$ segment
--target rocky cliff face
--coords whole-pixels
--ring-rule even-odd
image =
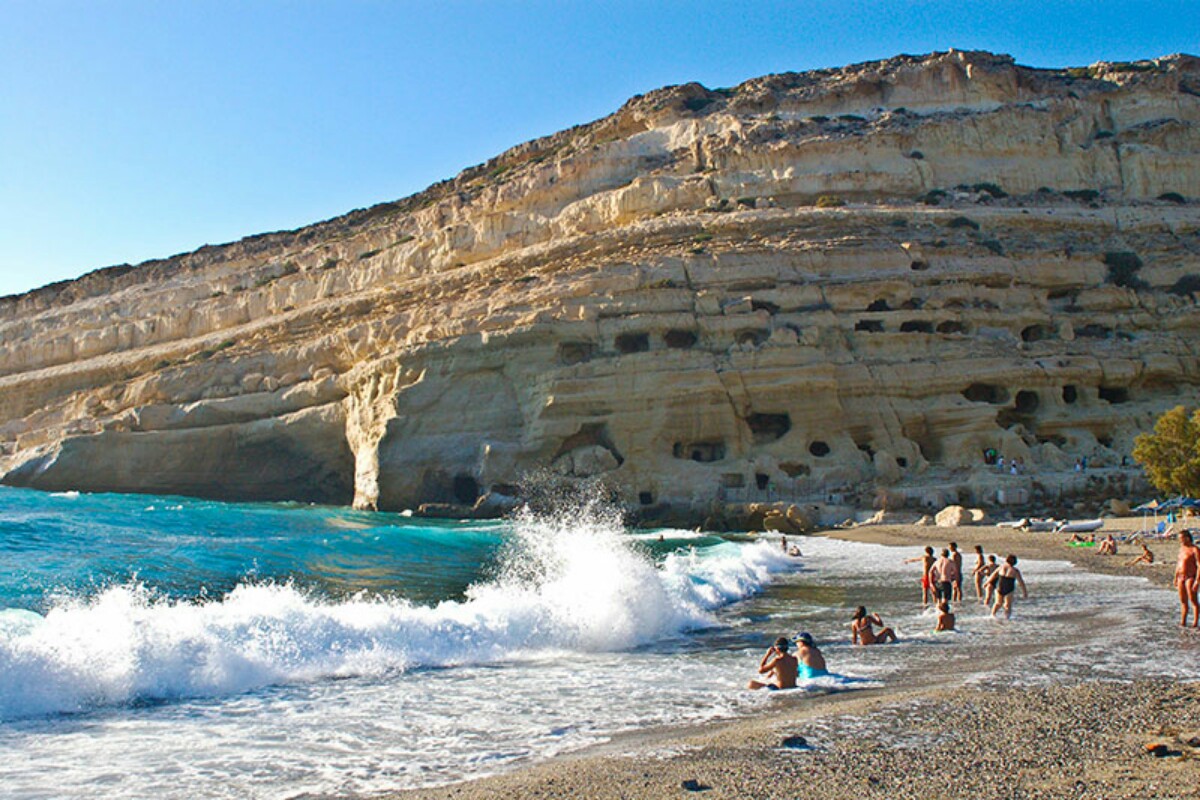
[[[1097,473],[1073,473],[1076,458],[1114,467],[1162,409],[1195,401],[1200,372],[1200,60],[1184,56],[1066,71],[1028,69],[1000,56],[955,51],[801,74],[767,76],[724,91],[682,85],[635,98],[610,117],[523,145],[413,197],[292,232],[265,235],[133,268],[112,268],[0,302],[0,473],[6,483],[56,489],[168,492],[228,498],[312,500],[396,509],[431,502],[471,503],[540,469],[572,478],[601,477],[633,506],[704,510],[715,500],[844,495],[1030,502],[1086,488]],[[1013,479],[982,464],[989,447],[1024,462],[1026,473]]]

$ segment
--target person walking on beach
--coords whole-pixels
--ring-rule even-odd
[[[898,641],[897,637],[892,628],[885,626],[878,614],[869,614],[864,606],[858,606],[852,619],[852,644],[871,645]],[[877,634],[874,630],[874,626],[880,626],[881,630]]]
[[[755,690],[764,688],[774,690],[795,688],[798,670],[798,659],[789,653],[789,640],[785,637],[779,637],[763,657],[758,671],[760,675],[770,674],[773,680],[766,682],[751,680],[748,684],[748,689]]]
[[[941,555],[930,568],[929,575],[934,587],[934,595],[939,600],[951,601],[952,597],[954,584],[960,576],[959,569],[952,557],[949,549],[943,549]]]
[[[1020,571],[1016,567],[1018,559],[1015,555],[1010,554],[988,580],[995,585],[996,595],[995,603],[992,608],[992,617],[996,616],[1003,607],[1006,620],[1011,617],[1012,602],[1016,585],[1020,584],[1024,599],[1028,597],[1027,588]]]
[[[922,566],[921,579],[920,578],[922,605],[923,608],[928,606],[932,595],[932,583],[930,577],[930,570],[936,560],[934,556],[934,550],[930,545],[925,548],[924,555],[907,559],[903,563],[911,563],[920,562]]]
[[[825,659],[810,633],[806,632],[800,632],[795,639],[797,647],[797,657],[799,661],[799,678],[808,679],[828,675]]]
[[[978,601],[982,602],[983,596],[983,581],[986,576],[985,569],[986,561],[984,551],[982,545],[975,545],[974,549],[977,560],[972,573]]]
[[[955,631],[956,616],[951,611],[949,603],[942,599],[937,606],[937,618],[935,628],[935,632],[948,631]]]
[[[957,573],[957,577],[952,581],[953,587],[953,596],[951,599],[955,602],[961,602],[962,598],[962,554],[958,549],[956,542],[949,542],[950,557],[955,563]]]
[[[1181,608],[1181,626],[1187,626],[1189,604],[1193,611],[1193,627],[1200,627],[1200,601],[1198,601],[1198,590],[1200,590],[1200,549],[1195,546],[1191,532],[1184,530],[1179,535],[1179,554],[1173,582],[1178,591]]]

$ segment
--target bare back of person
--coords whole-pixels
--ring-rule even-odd
[[[754,690],[766,688],[774,690],[796,688],[799,663],[797,658],[788,652],[788,643],[786,638],[781,638],[769,649],[760,662],[759,675],[770,675],[770,679],[765,682],[751,679],[747,688]]]

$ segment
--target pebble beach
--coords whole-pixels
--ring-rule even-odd
[[[841,694],[780,698],[757,717],[687,729],[639,731],[595,748],[504,775],[441,787],[387,795],[400,798],[645,798],[697,796],[711,798],[932,798],[1192,798],[1200,795],[1200,683],[1134,679],[1019,688],[934,685],[901,691],[882,687]],[[1177,543],[1172,540],[1150,541],[1156,564],[1124,566],[1141,549],[1124,544],[1116,557],[1065,546],[1063,534],[1028,532],[986,525],[951,528],[904,525],[871,525],[830,531],[820,535],[846,540],[904,547],[958,543],[970,569],[973,545],[982,544],[988,553],[1014,554],[1023,560],[1067,561],[1088,572],[1145,577],[1148,586],[1171,587]],[[1141,519],[1107,520],[1102,533],[1128,534],[1143,527]],[[1180,631],[1180,647],[1200,647],[1200,634]],[[1160,624],[1177,629],[1178,619],[1168,616]]]

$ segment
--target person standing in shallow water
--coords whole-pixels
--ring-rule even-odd
[[[992,609],[992,617],[996,616],[1003,607],[1006,620],[1011,617],[1012,602],[1016,585],[1019,584],[1023,593],[1023,599],[1028,597],[1027,588],[1020,571],[1015,567],[1018,560],[1016,556],[1010,554],[988,580],[995,585],[996,595],[995,603]]]
[[[980,545],[975,545],[974,549],[977,559],[977,561],[972,573],[978,601],[982,602],[984,594],[983,589],[983,582],[987,575],[985,566],[986,562],[983,547]]]
[[[1181,608],[1181,626],[1186,626],[1190,606],[1193,613],[1193,627],[1200,627],[1200,603],[1198,599],[1200,587],[1200,550],[1194,543],[1192,535],[1189,531],[1182,531],[1179,535],[1180,548],[1174,578],[1174,584],[1178,591]]]
[[[779,637],[774,644],[764,655],[760,662],[759,675],[772,675],[772,680],[765,682],[754,680],[749,681],[747,689],[755,690],[766,688],[771,690],[795,688],[798,670],[798,659],[789,653],[789,640],[785,637]]]
[[[930,571],[935,561],[934,552],[932,546],[927,546],[923,556],[906,559],[903,563],[911,563],[920,562],[922,566],[922,570],[920,582],[921,587],[922,607],[928,606],[931,598],[933,585],[930,575]]]
[[[949,542],[950,555],[956,566],[957,576],[953,582],[953,595],[951,599],[955,602],[961,603],[962,599],[962,554],[958,549],[957,542]]]

